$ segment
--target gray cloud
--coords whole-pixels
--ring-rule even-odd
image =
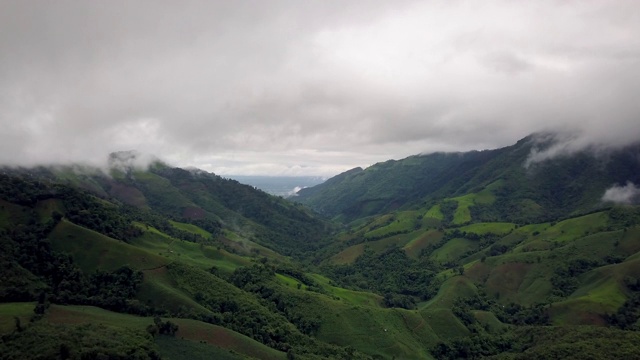
[[[620,204],[630,204],[638,201],[640,197],[640,190],[632,182],[627,182],[626,186],[620,186],[616,185],[606,190],[601,200],[607,202],[612,202]]]
[[[0,163],[19,164],[78,161],[101,163],[111,151],[134,149],[155,155],[179,165],[196,166],[223,174],[245,174],[330,175],[349,168],[423,152],[483,149],[508,145],[532,132],[558,130],[571,133],[570,140],[544,153],[532,154],[537,160],[588,146],[616,146],[640,139],[640,103],[635,97],[640,91],[640,6],[636,1],[540,2],[407,1],[399,2],[375,1],[341,2],[255,1],[216,2],[206,1],[117,1],[103,2],[63,1],[49,2],[8,0],[0,2]]]

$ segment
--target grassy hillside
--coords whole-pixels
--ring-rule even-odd
[[[34,303],[15,303],[11,304],[0,304],[0,316],[7,314],[19,314],[25,327],[13,342],[14,346],[8,353],[19,350],[27,357],[39,355],[43,356],[57,354],[60,350],[54,342],[39,343],[37,348],[27,349],[18,347],[29,344],[32,339],[44,339],[47,331],[62,330],[61,337],[66,338],[66,332],[83,332],[87,338],[94,330],[97,336],[106,332],[113,337],[111,341],[117,341],[123,344],[132,342],[130,336],[137,338],[138,346],[147,347],[164,358],[185,358],[195,359],[209,357],[232,359],[254,358],[259,359],[285,359],[287,354],[275,350],[243,335],[222,327],[188,319],[172,318],[162,319],[174,323],[179,327],[174,337],[158,335],[154,338],[149,335],[147,328],[155,323],[153,317],[141,317],[113,312],[90,306],[70,306],[52,305],[46,315],[36,323],[29,323],[29,319],[33,316]],[[97,339],[82,339],[80,344],[72,344],[79,340],[68,337],[67,342],[71,355],[76,354],[89,353],[110,343]],[[13,317],[2,330],[3,334],[11,333],[14,328]],[[96,324],[100,324],[98,329],[88,331]],[[110,349],[102,349],[105,353]]]
[[[81,227],[67,221],[63,219],[53,230],[49,236],[52,246],[55,250],[71,254],[74,258],[76,263],[86,272],[91,272],[98,269],[113,270],[126,264],[140,270],[157,268],[168,264],[170,260],[145,250]]]
[[[625,156],[613,152],[604,164],[589,154],[524,168],[521,163],[533,146],[542,146],[531,137],[503,150],[418,156],[351,171],[309,191],[340,224],[320,220],[312,211],[209,173],[174,169],[158,162],[147,171],[123,166],[108,176],[45,167],[31,173],[0,174],[0,351],[3,357],[118,358],[347,359],[555,358],[560,357],[605,358],[613,353],[628,358],[640,357],[635,341],[640,317],[640,208],[636,205],[597,205],[603,188],[613,178],[635,176],[624,168]],[[338,212],[330,213],[334,202],[341,206]]]
[[[537,163],[527,162],[531,153],[553,145],[554,141],[548,134],[536,134],[521,140],[509,147],[493,150],[446,154],[440,153],[413,156],[400,160],[392,160],[376,164],[364,170],[354,169],[314,187],[301,190],[294,200],[308,205],[321,213],[345,222],[368,216],[386,214],[398,209],[415,209],[427,206],[425,216],[445,220],[454,225],[459,225],[474,221],[540,222],[591,211],[603,206],[600,200],[606,189],[615,184],[623,185],[628,181],[640,183],[640,165],[636,160],[640,147],[636,145],[602,154],[588,151]],[[450,220],[437,205],[439,201],[449,198],[456,206]]]

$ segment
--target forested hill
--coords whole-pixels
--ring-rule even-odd
[[[590,149],[570,154],[560,155],[540,162],[528,162],[532,153],[545,151],[557,143],[539,134],[529,136],[508,147],[492,150],[457,153],[437,153],[411,156],[401,160],[391,160],[376,164],[364,170],[358,168],[348,171],[314,187],[301,190],[295,200],[311,207],[322,214],[347,222],[362,217],[387,213],[395,210],[428,207],[448,198],[453,198],[469,194],[485,194],[493,200],[485,203],[477,202],[469,209],[475,213],[474,219],[485,221],[505,220],[519,222],[543,221],[591,211],[603,206],[601,199],[606,189],[614,185],[640,182],[640,144],[620,149],[594,151]]]
[[[248,359],[449,359],[490,357],[501,359],[605,358],[638,358],[640,353],[640,206],[625,204],[592,211],[607,186],[638,181],[637,147],[595,156],[585,153],[522,167],[533,145],[528,138],[511,147],[492,151],[418,156],[351,171],[329,181],[325,191],[334,187],[353,185],[362,199],[377,193],[378,201],[363,202],[360,213],[343,213],[353,217],[392,209],[396,210],[339,225],[320,219],[307,208],[210,173],[174,168],[156,160],[144,168],[135,166],[135,154],[113,154],[109,173],[81,166],[2,169],[0,173],[0,359],[160,359],[191,358]],[[431,183],[432,192],[417,185]],[[569,211],[585,213],[563,218]],[[553,218],[542,223],[527,219]]]
[[[331,227],[304,207],[258,190],[253,187],[200,170],[175,168],[160,161],[154,161],[147,167],[134,166],[136,153],[113,153],[110,158],[110,167],[107,175],[103,170],[79,165],[30,168],[6,168],[2,170],[5,175],[17,177],[31,181],[67,185],[87,191],[100,198],[141,210],[154,212],[175,221],[199,226],[223,242],[241,252],[256,251],[262,246],[286,255],[293,255],[311,251],[319,247]],[[242,238],[246,247],[241,248],[229,238]]]

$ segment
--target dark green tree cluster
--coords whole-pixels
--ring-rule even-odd
[[[236,269],[230,278],[231,282],[238,287],[246,291],[256,294],[264,305],[272,310],[281,314],[286,317],[288,321],[295,325],[303,334],[310,335],[314,335],[320,327],[320,321],[318,318],[298,310],[298,303],[304,301],[300,295],[295,296],[290,292],[286,292],[272,282],[276,273],[273,269],[261,264],[257,264],[250,267],[245,267]],[[297,273],[291,268],[284,268],[290,272]]]
[[[94,305],[117,311],[140,313],[145,313],[149,310],[143,305],[133,299],[142,281],[142,273],[125,266],[112,272],[98,271],[93,274],[84,274],[69,255],[53,250],[46,236],[55,225],[52,221],[42,224],[33,224],[29,226],[18,226],[11,231],[4,240],[9,243],[13,243],[14,257],[19,265],[23,267],[44,281],[48,286],[47,290],[49,298],[53,303]],[[35,300],[35,294],[31,294],[31,300]]]
[[[602,261],[598,260],[583,258],[578,258],[563,264],[554,271],[554,275],[550,279],[553,286],[552,294],[557,296],[564,297],[568,296],[576,290],[578,286],[578,282],[577,277],[582,274],[596,267],[604,265]]]
[[[640,318],[640,279],[630,276],[625,276],[624,281],[626,287],[633,293],[614,314],[606,314],[605,319],[610,326],[614,326],[624,330],[640,330],[637,323]]]
[[[529,306],[524,306],[516,303],[502,304],[493,299],[489,298],[484,291],[479,291],[477,295],[457,299],[454,304],[454,309],[457,309],[458,313],[463,314],[461,318],[465,324],[474,322],[467,318],[470,310],[480,310],[492,312],[501,322],[516,325],[548,325],[550,321],[548,313],[548,306],[545,304],[537,304]],[[453,313],[457,315],[455,310]]]
[[[213,212],[222,217],[228,217],[230,222],[239,215],[260,225],[254,229],[257,241],[286,255],[292,255],[301,256],[305,253],[318,249],[322,244],[327,233],[328,224],[304,209],[283,199],[269,195],[250,186],[241,184],[234,180],[222,178],[213,174],[202,172],[193,172],[176,168],[160,168],[153,172],[169,180],[175,188],[188,191],[182,191],[185,197],[203,209]],[[227,208],[223,211],[215,211]]]
[[[450,224],[452,223],[454,218],[455,212],[457,210],[458,204],[456,201],[444,201],[440,203],[440,208],[443,215],[443,223],[446,224]]]
[[[439,360],[475,359],[483,358],[507,352],[514,347],[514,340],[512,336],[506,335],[496,335],[482,334],[469,337],[458,338],[445,342],[440,342],[433,348],[431,352],[434,357]]]
[[[626,300],[620,308],[613,314],[608,314],[604,316],[609,325],[617,327],[624,330],[640,330],[637,323],[640,318],[640,292],[635,292],[630,298]]]
[[[107,206],[94,196],[85,191],[60,184],[42,181],[22,176],[11,176],[0,173],[0,198],[21,205],[33,208],[40,201],[50,199],[58,199],[63,201],[66,213],[53,216],[57,222],[61,216],[67,217],[70,221],[119,240],[128,241],[141,234],[140,230],[132,226],[131,222],[123,216],[115,206]]]
[[[163,335],[174,336],[179,329],[178,325],[168,320],[163,322],[160,317],[156,316],[154,319],[154,324],[147,326],[147,332],[154,336],[157,334]]]
[[[398,248],[391,248],[378,255],[368,249],[351,265],[326,266],[322,269],[337,283],[346,287],[374,291],[384,296],[388,294],[389,304],[403,304],[412,308],[413,302],[399,295],[416,297],[422,300],[428,300],[436,294],[439,284],[435,279],[435,275],[441,268],[425,257],[415,260],[408,257],[404,251]]]

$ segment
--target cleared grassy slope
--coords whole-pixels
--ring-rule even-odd
[[[135,269],[142,270],[161,267],[171,262],[171,260],[141,248],[113,239],[91,230],[76,225],[63,219],[53,230],[49,236],[52,245],[55,250],[71,254],[76,262],[84,272],[90,273],[98,269],[107,270],[114,270],[124,265],[128,265]]]
[[[182,354],[182,358],[195,358],[204,353],[209,356],[220,354],[215,350],[224,349],[227,353],[231,351],[244,356],[259,359],[285,359],[285,354],[268,347],[246,336],[225,328],[190,319],[170,318],[164,318],[178,325],[179,329],[174,339],[170,339],[160,335],[156,341],[167,342],[173,346],[177,346],[189,352]],[[146,327],[154,322],[152,317],[139,317],[131,315],[112,312],[95,307],[83,306],[67,306],[53,305],[45,320],[54,323],[80,324],[99,323],[118,328],[128,328],[144,332]],[[191,344],[181,344],[181,341],[190,341],[206,345],[206,347],[198,347]],[[164,344],[158,348],[169,354],[168,344]]]

